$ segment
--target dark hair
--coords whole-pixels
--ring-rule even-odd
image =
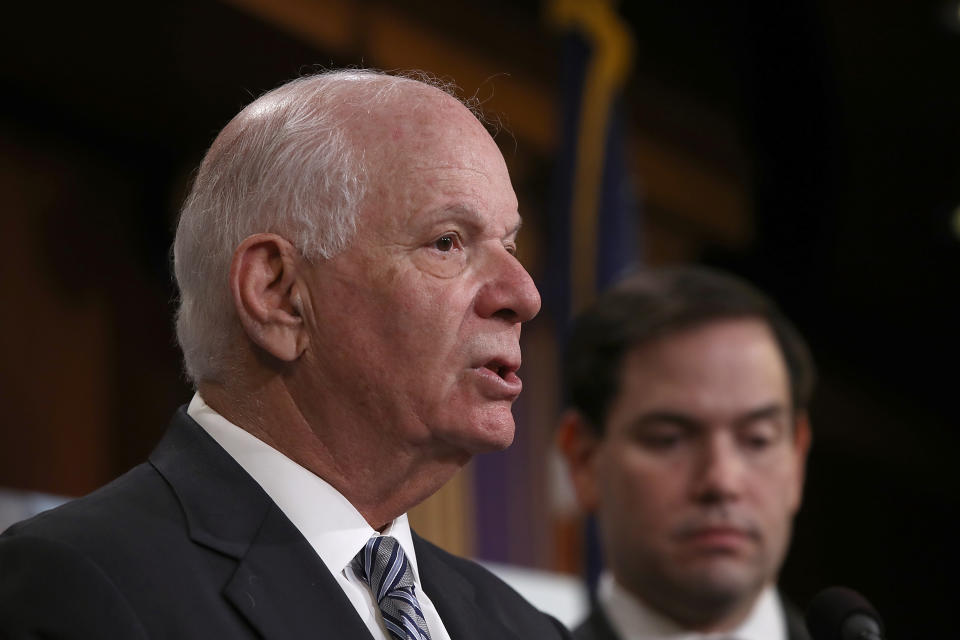
[[[789,375],[792,405],[795,411],[807,409],[815,382],[815,367],[807,345],[798,332],[770,299],[750,284],[734,276],[701,266],[686,266],[644,270],[623,280],[603,294],[575,320],[565,353],[564,380],[569,404],[585,416],[597,433],[602,434],[610,404],[619,391],[621,364],[628,351],[662,336],[718,320],[734,318],[757,318],[768,324],[783,355]]]

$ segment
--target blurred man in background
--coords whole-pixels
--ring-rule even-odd
[[[814,382],[813,364],[803,339],[770,300],[743,281],[705,268],[683,267],[644,272],[624,281],[604,295],[577,320],[566,352],[565,375],[570,407],[562,419],[558,435],[581,507],[596,516],[607,567],[599,581],[596,607],[574,635],[583,640],[653,640],[711,638],[738,640],[799,640],[807,637],[802,620],[780,597],[774,585],[788,548],[793,519],[801,503],[805,463],[811,437],[807,409]]]
[[[341,71],[297,79],[257,99],[226,125],[207,153],[181,214],[174,247],[175,272],[181,295],[176,331],[197,395],[176,416],[149,461],[91,495],[13,527],[0,539],[0,636],[103,638],[411,638],[419,640],[564,637],[566,632],[481,567],[445,553],[411,532],[405,512],[435,492],[476,453],[503,449],[514,439],[513,402],[521,391],[519,331],[540,309],[539,293],[515,255],[521,216],[507,170],[496,144],[471,111],[445,91],[420,81],[365,71]]]

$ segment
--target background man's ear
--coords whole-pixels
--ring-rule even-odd
[[[805,411],[799,411],[795,419],[794,432],[794,451],[796,470],[796,487],[795,494],[796,508],[798,508],[802,500],[803,490],[805,479],[806,462],[812,442],[812,432],[809,419],[809,414]]]
[[[230,273],[230,287],[236,311],[243,329],[252,342],[277,359],[288,362],[297,359],[306,347],[301,335],[304,328],[300,295],[299,253],[289,241],[276,234],[263,233],[249,236],[239,246],[233,256]]]
[[[578,411],[569,409],[561,417],[556,436],[556,442],[569,467],[572,482],[580,507],[588,512],[594,512],[599,503],[596,468],[598,451],[601,443],[601,438],[595,434],[586,418]]]

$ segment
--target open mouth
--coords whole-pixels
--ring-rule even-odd
[[[513,372],[512,368],[506,365],[495,362],[491,362],[484,365],[484,369],[485,368],[493,372],[501,378],[505,379],[508,374]]]
[[[498,359],[493,359],[482,366],[484,368],[492,372],[502,379],[506,380],[512,376],[515,376],[518,367],[510,364]]]

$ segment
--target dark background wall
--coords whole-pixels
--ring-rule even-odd
[[[783,577],[784,589],[802,603],[829,582],[852,585],[870,596],[890,621],[891,637],[933,637],[946,632],[958,566],[954,543],[960,486],[954,468],[959,445],[954,364],[960,356],[958,297],[960,242],[956,229],[960,189],[960,85],[951,79],[960,57],[957,4],[928,2],[805,2],[744,4],[681,2],[665,7],[644,2],[624,5],[639,41],[657,85],[674,85],[733,120],[745,146],[753,208],[752,240],[736,248],[706,241],[697,259],[738,271],[771,292],[811,339],[822,378],[813,408],[815,439],[804,508],[798,520],[794,546]]]
[[[957,383],[960,172],[960,23],[956,3],[854,0],[725,3],[681,0],[672,3],[628,2],[620,8],[636,39],[635,69],[626,93],[631,133],[631,156],[644,205],[639,243],[649,264],[691,259],[729,268],[767,288],[811,339],[822,377],[813,409],[815,436],[806,499],[783,580],[785,591],[801,604],[828,583],[845,583],[866,593],[890,621],[892,638],[947,633],[957,572],[953,518],[958,510],[956,389]],[[511,135],[500,135],[529,224],[523,258],[540,279],[550,223],[545,207],[554,151],[557,45],[535,2],[492,2],[485,6],[410,0],[396,2],[201,2],[141,3],[18,3],[0,25],[0,184],[3,188],[0,341],[5,360],[0,375],[0,485],[75,495],[88,491],[142,459],[161,432],[172,409],[189,398],[171,331],[172,296],[167,253],[176,212],[197,162],[219,128],[253,96],[318,65],[368,64],[385,68],[423,67],[452,77],[503,116]],[[553,415],[538,415],[517,449],[537,456]],[[549,512],[526,511],[506,522],[550,536]],[[580,559],[527,555],[526,562],[575,568]],[[531,491],[550,491],[543,480],[530,479]]]

